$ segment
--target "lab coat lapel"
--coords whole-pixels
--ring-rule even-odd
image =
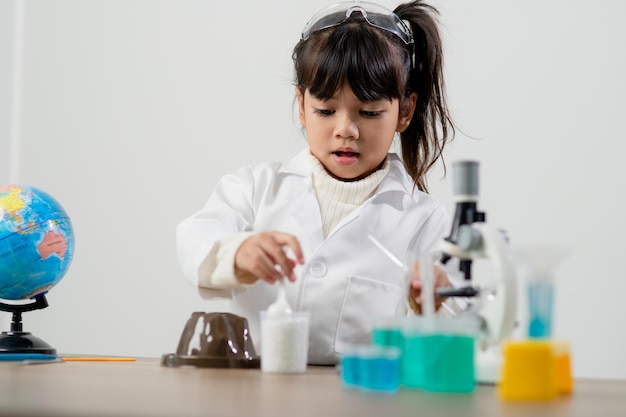
[[[302,236],[308,236],[313,247],[318,247],[323,241],[323,233],[321,217],[318,200],[312,187],[311,178],[311,171],[309,161],[309,149],[305,148],[291,160],[281,167],[280,173],[296,175],[302,178],[302,193],[290,214],[295,223],[302,229]]]
[[[294,208],[291,214],[293,219],[303,231],[303,236],[308,236],[313,247],[318,247],[323,241],[323,234],[321,216],[318,202],[312,187],[309,187],[302,196],[302,197],[298,203],[294,205]]]

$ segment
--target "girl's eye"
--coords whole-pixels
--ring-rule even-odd
[[[321,115],[322,116],[329,116],[333,114],[334,114],[334,110],[324,109],[315,109],[315,113],[317,113]]]
[[[379,111],[370,111],[362,110],[360,113],[365,117],[370,118],[374,118],[378,116],[383,112]]]

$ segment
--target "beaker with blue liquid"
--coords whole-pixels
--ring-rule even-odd
[[[346,348],[341,360],[341,374],[344,386],[347,388],[356,388],[364,391],[392,393],[398,391],[400,384],[400,350],[396,347],[373,345],[357,345]]]

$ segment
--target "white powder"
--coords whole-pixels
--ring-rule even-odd
[[[305,372],[307,364],[308,342],[308,329],[309,325],[308,314],[304,315],[294,313],[294,315],[279,317],[266,316],[262,318],[261,325],[262,348],[261,363],[261,367],[263,372],[284,373],[300,373]]]

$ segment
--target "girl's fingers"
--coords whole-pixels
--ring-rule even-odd
[[[289,258],[285,252],[282,245],[278,244],[277,242],[273,242],[272,244],[265,248],[265,250],[269,257],[271,258],[274,268],[278,271],[279,275],[283,275],[289,279],[290,281],[294,279],[293,269],[294,261]]]
[[[274,232],[262,232],[247,239],[242,245],[236,255],[235,260],[235,266],[241,270],[249,272],[258,278],[268,282],[273,283],[285,277],[290,281],[294,282],[296,278],[294,273],[294,269],[297,264],[304,264],[304,259],[303,252],[298,240],[295,236],[287,233],[272,231]]]
[[[264,256],[261,261],[259,268],[258,276],[262,279],[269,283],[273,283],[281,278],[281,272],[276,269],[272,260],[268,257]]]
[[[286,258],[290,260],[290,268],[292,269],[295,264],[304,264],[304,257],[302,249],[296,237],[292,235],[288,234],[280,234],[279,237],[278,242],[281,246],[281,249]]]
[[[296,278],[293,270],[296,264],[304,264],[304,259],[302,249],[296,237],[290,234],[278,233],[275,236],[277,246],[274,255],[276,263],[281,269],[284,274],[290,281],[294,282]],[[292,258],[288,255],[292,255],[295,259]]]

